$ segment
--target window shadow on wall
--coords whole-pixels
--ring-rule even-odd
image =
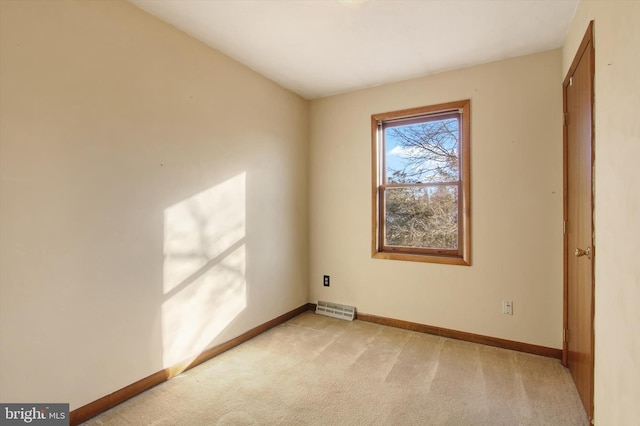
[[[164,209],[164,242],[162,319],[163,367],[187,366],[247,307],[246,256],[246,173],[243,172],[225,181]],[[181,373],[175,370],[172,375]]]

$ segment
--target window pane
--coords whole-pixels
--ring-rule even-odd
[[[457,250],[458,246],[458,185],[440,185],[427,187],[389,188],[385,189],[385,207],[386,211],[385,224],[385,245],[390,246],[417,247]]]
[[[417,183],[450,182],[459,180],[459,123],[457,118],[448,118],[420,123],[385,128],[385,151],[386,183]]]

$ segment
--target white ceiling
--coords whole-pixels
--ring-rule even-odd
[[[578,0],[129,0],[134,4],[233,58],[274,81],[308,99],[312,99],[362,88],[560,47],[577,6]]]

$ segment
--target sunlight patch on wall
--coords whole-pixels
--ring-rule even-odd
[[[164,300],[162,308],[163,350],[163,365],[167,367],[194,358],[204,350],[246,307],[246,249],[245,245],[246,219],[245,200],[246,174],[243,173],[167,208],[164,212],[164,261],[163,280]]]

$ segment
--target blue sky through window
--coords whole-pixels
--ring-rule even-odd
[[[387,179],[399,182],[399,178],[394,178],[394,172],[405,172],[406,174],[402,181],[414,183],[423,182],[423,183],[453,180],[459,180],[458,144],[459,136],[458,119],[447,118],[443,120],[429,121],[421,123],[390,127],[385,129],[385,155]]]

